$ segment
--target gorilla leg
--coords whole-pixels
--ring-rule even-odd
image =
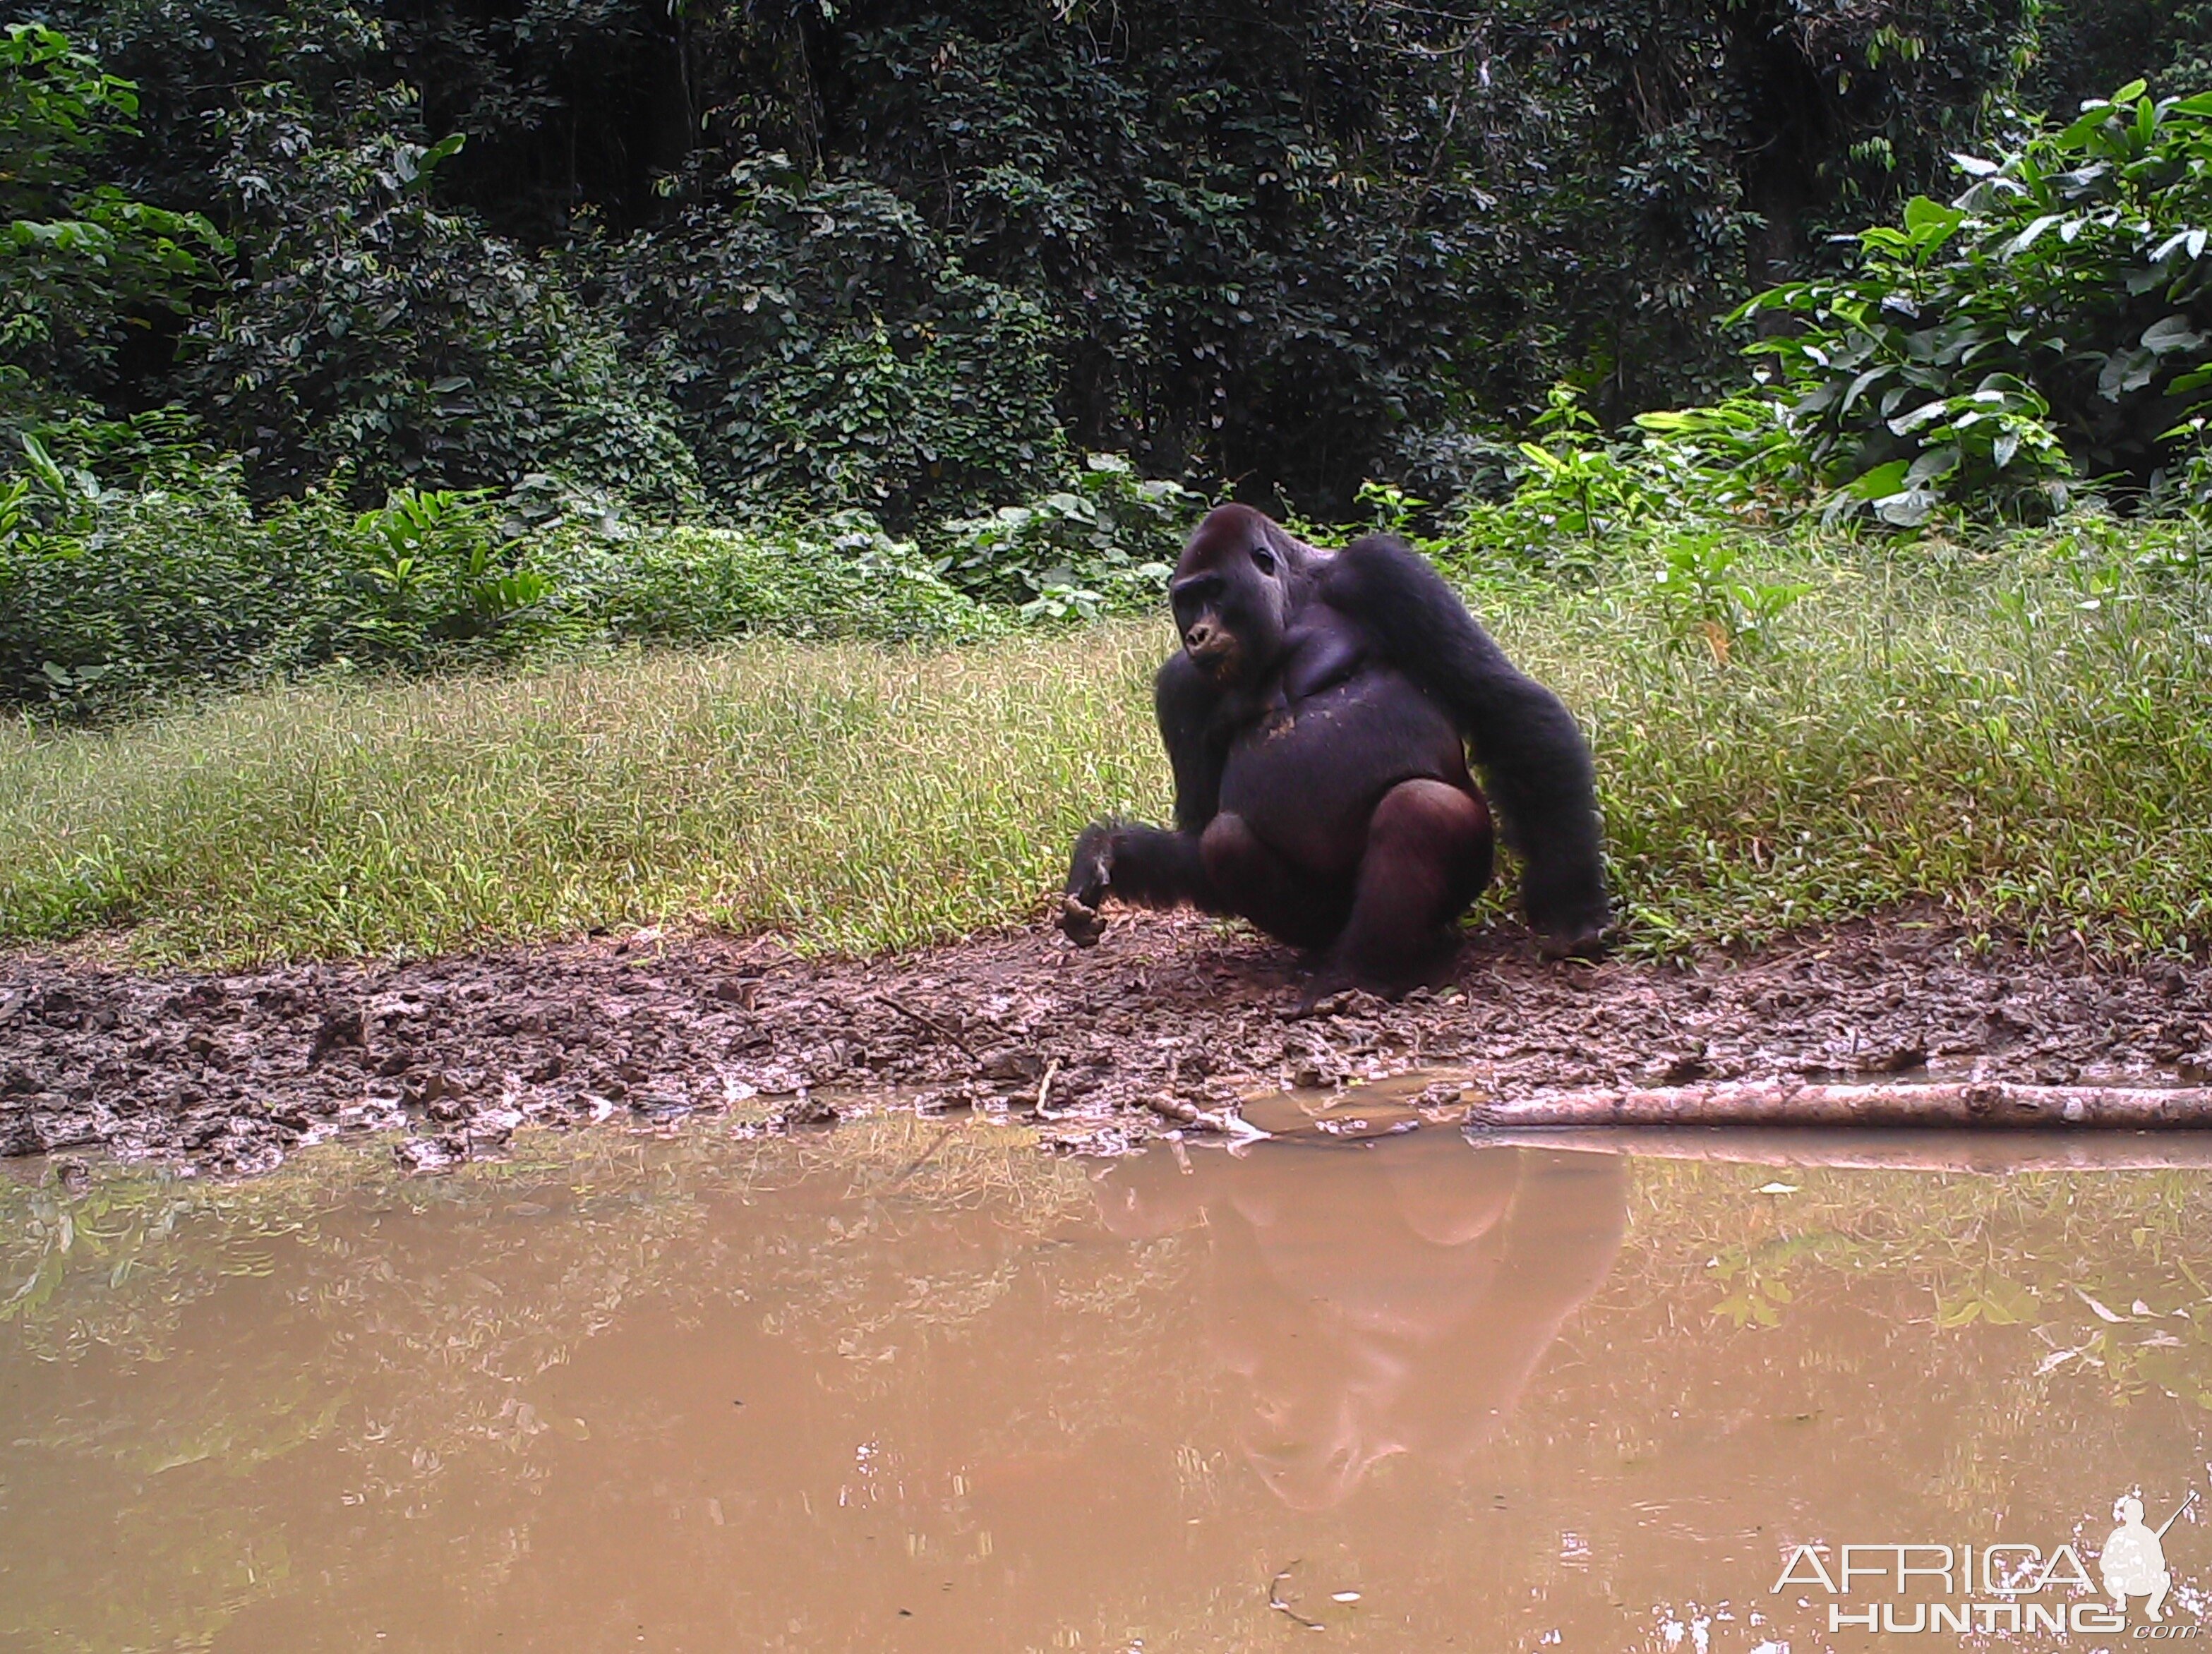
[[[1422,779],[1401,783],[1385,795],[1371,817],[1348,921],[1310,995],[1315,998],[1346,985],[1402,989],[1431,978],[1449,964],[1459,944],[1455,922],[1490,881],[1494,837],[1487,809],[1479,797],[1441,781]]]
[[[1297,947],[1314,948],[1328,944],[1343,927],[1352,901],[1347,882],[1312,874],[1292,863],[1260,839],[1241,815],[1227,811],[1214,816],[1200,839],[1200,852],[1208,880],[1226,910],[1241,916],[1267,934]]]

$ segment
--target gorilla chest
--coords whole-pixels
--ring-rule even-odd
[[[1243,818],[1258,836],[1282,854],[1317,871],[1340,871],[1356,864],[1364,848],[1368,819],[1382,797],[1401,781],[1434,779],[1471,790],[1462,740],[1443,712],[1406,679],[1388,669],[1371,669],[1306,698],[1270,709],[1239,729],[1231,742],[1222,777],[1219,807]]]

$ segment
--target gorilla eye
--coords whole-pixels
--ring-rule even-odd
[[[1269,549],[1263,546],[1255,548],[1251,554],[1253,563],[1259,572],[1264,575],[1273,575],[1277,566],[1277,556]]]

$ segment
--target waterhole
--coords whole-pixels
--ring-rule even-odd
[[[1960,1551],[2002,1542],[2074,1554],[2092,1582],[2124,1494],[2166,1530],[2168,1624],[2192,1623],[2212,1567],[2205,1483],[2212,1448],[2212,1178],[2121,1139],[2107,1162],[2051,1168],[2031,1139],[1947,1167],[1943,1139],[1916,1138],[1910,1166],[1869,1166],[1866,1138],[1700,1139],[1476,1142],[1410,1110],[1403,1118],[1227,1148],[1191,1140],[1109,1160],[1044,1155],[1024,1128],[898,1116],[771,1137],[519,1136],[512,1159],[410,1178],[382,1149],[325,1145],[265,1178],[227,1184],[25,1161],[0,1189],[0,1647],[12,1650],[1779,1650],[1895,1645],[1856,1616],[1926,1603],[2098,1603],[2063,1568],[2033,1596],[1993,1596]],[[1966,1568],[1950,1581],[1862,1573],[1831,1593],[1841,1546],[1939,1545]],[[1972,1645],[2115,1647],[2133,1636],[2017,1632],[1999,1615]]]

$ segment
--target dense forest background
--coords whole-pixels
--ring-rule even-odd
[[[1760,288],[1836,264],[1834,238],[1962,183],[1948,155],[2148,72],[2154,95],[2212,88],[2212,5],[2160,0],[1456,0],[1230,5],[994,0],[959,7],[813,0],[44,0],[28,12],[136,93],[87,103],[37,167],[0,167],[0,221],[97,218],[66,199],[98,191],[167,215],[160,255],[116,260],[90,292],[27,281],[6,301],[7,415],[21,427],[70,406],[108,417],[181,407],[266,500],[339,471],[362,502],[401,482],[507,488],[526,476],[556,476],[637,502],[750,512],[860,506],[902,528],[1054,485],[1078,451],[1126,452],[1139,470],[1342,518],[1364,479],[1386,477],[1431,500],[1502,482],[1512,454],[1498,439],[1540,415],[1555,383],[1572,384],[1601,423],[1706,397],[1741,373],[1723,315]],[[27,73],[14,82],[18,151],[42,137],[22,116]]]
[[[1146,706],[1170,566],[1207,502],[1231,494],[1289,515],[1318,541],[1379,525],[1409,537],[1590,730],[1617,887],[1648,946],[1723,942],[1929,901],[2090,945],[2195,948],[2212,936],[2212,0],[1297,0],[1259,7],[1123,0],[42,0],[0,31],[0,937],[160,925],[187,952],[410,949],[696,913],[850,948],[904,944],[1032,917],[1069,838],[1102,809],[1150,817],[1168,785]]]

